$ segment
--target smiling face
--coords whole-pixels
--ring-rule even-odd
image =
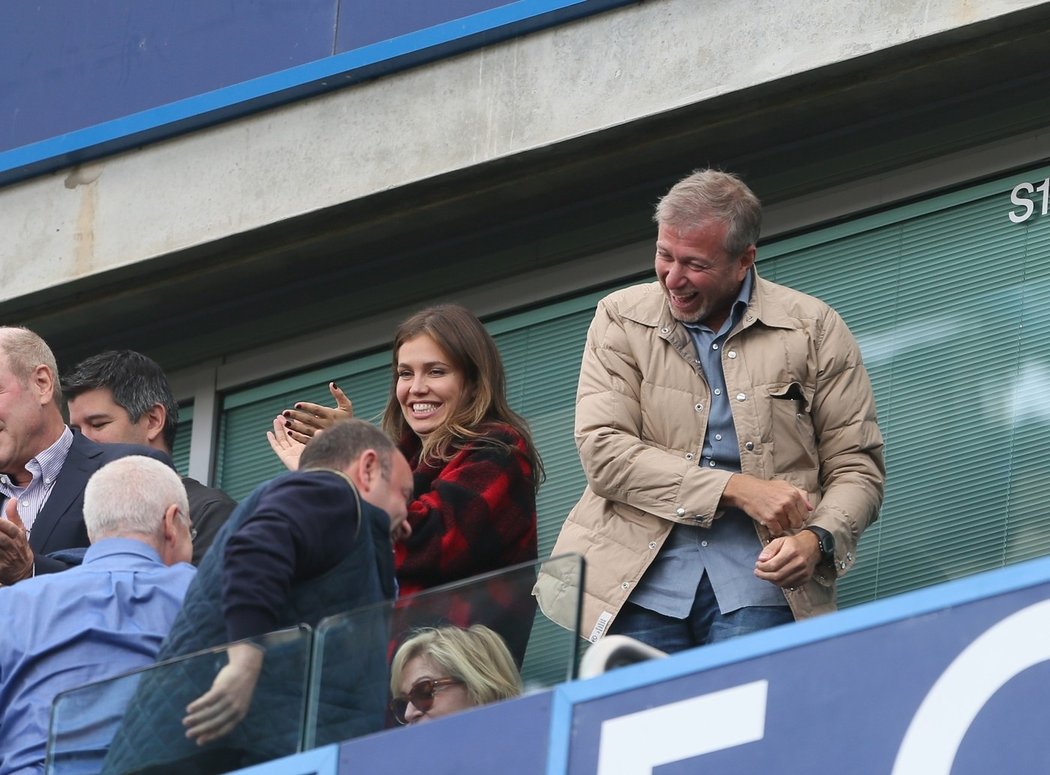
[[[54,377],[46,366],[37,366],[24,382],[9,367],[6,356],[0,351],[0,471],[12,475],[19,484],[28,484],[31,477],[25,467],[28,461],[54,443],[63,430],[62,417],[53,401]]]
[[[464,379],[460,370],[453,366],[449,357],[430,336],[423,334],[404,341],[398,351],[397,375],[395,391],[397,399],[406,422],[417,435],[423,437],[442,426],[461,404],[464,392]]]
[[[409,700],[404,713],[405,723],[410,725],[445,716],[474,706],[465,685],[461,683],[452,683],[436,687],[428,711],[417,707]],[[402,672],[398,686],[398,693],[402,696],[409,696],[413,688],[422,681],[446,679],[448,675],[424,655],[420,654],[407,661]],[[427,702],[421,702],[425,707]]]
[[[127,443],[145,445],[150,445],[159,432],[151,432],[149,416],[144,414],[137,422],[132,422],[127,410],[114,402],[112,391],[108,388],[98,388],[85,391],[68,400],[69,424],[91,440],[101,443]]]
[[[663,224],[659,225],[655,262],[657,277],[665,293],[672,316],[678,320],[689,323],[702,323],[716,332],[728,316],[742,283],[755,260],[755,249],[753,245],[737,256],[730,256],[724,248],[727,228],[725,222],[709,220],[692,229],[682,230]]]

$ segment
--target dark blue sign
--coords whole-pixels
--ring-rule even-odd
[[[340,745],[339,773],[396,772],[424,767],[429,775],[494,771],[505,775],[667,775],[772,772],[782,775],[819,772],[882,775],[973,775],[1050,772],[1050,747],[1046,735],[1046,698],[1050,683],[1050,562],[1048,558],[861,606],[831,615],[623,669],[517,700]],[[295,757],[270,764],[265,772],[274,775],[305,771]]]
[[[354,0],[212,0],[208,2],[99,0],[89,3],[0,3],[0,180],[2,184],[310,96],[628,3],[633,0]]]

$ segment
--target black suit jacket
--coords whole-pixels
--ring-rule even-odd
[[[84,490],[91,475],[108,462],[129,455],[142,455],[159,460],[170,466],[172,462],[166,454],[145,446],[126,444],[99,444],[74,431],[73,442],[50,494],[31,528],[29,543],[34,552],[35,574],[40,574],[60,571],[70,567],[69,563],[45,556],[53,552],[81,547],[88,547],[89,543],[83,518],[83,506]]]

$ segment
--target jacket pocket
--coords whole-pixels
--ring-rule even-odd
[[[810,414],[813,394],[798,380],[769,386],[769,397],[770,424],[775,470],[780,474],[818,469],[817,442]]]

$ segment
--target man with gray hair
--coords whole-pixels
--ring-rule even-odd
[[[580,552],[587,560],[582,633],[593,642],[609,632],[631,636],[670,653],[835,609],[835,581],[853,565],[860,533],[876,519],[883,495],[884,464],[872,388],[857,343],[840,316],[820,300],[759,278],[755,265],[762,207],[754,193],[736,176],[707,168],[678,181],[656,207],[655,282],[618,291],[599,302],[585,347],[577,397],[575,434],[588,486],[562,529],[553,553]],[[543,580],[536,589],[545,612],[561,622],[567,618],[545,599]]]
[[[0,619],[4,624],[0,637],[0,775],[43,766],[52,700],[60,692],[151,664],[181,607],[183,597],[195,571],[188,563],[193,550],[186,494],[177,474],[167,465],[145,457],[127,456],[103,466],[88,482],[84,495],[84,519],[91,544],[80,566],[28,580],[0,592]]]
[[[166,461],[168,457],[147,447],[125,444],[97,444],[65,426],[59,404],[57,367],[53,353],[43,339],[26,328],[0,326],[0,509],[0,585],[9,585],[31,576],[64,570],[79,559],[63,552],[89,546],[82,514],[84,489],[91,475],[109,461],[134,453]]]

